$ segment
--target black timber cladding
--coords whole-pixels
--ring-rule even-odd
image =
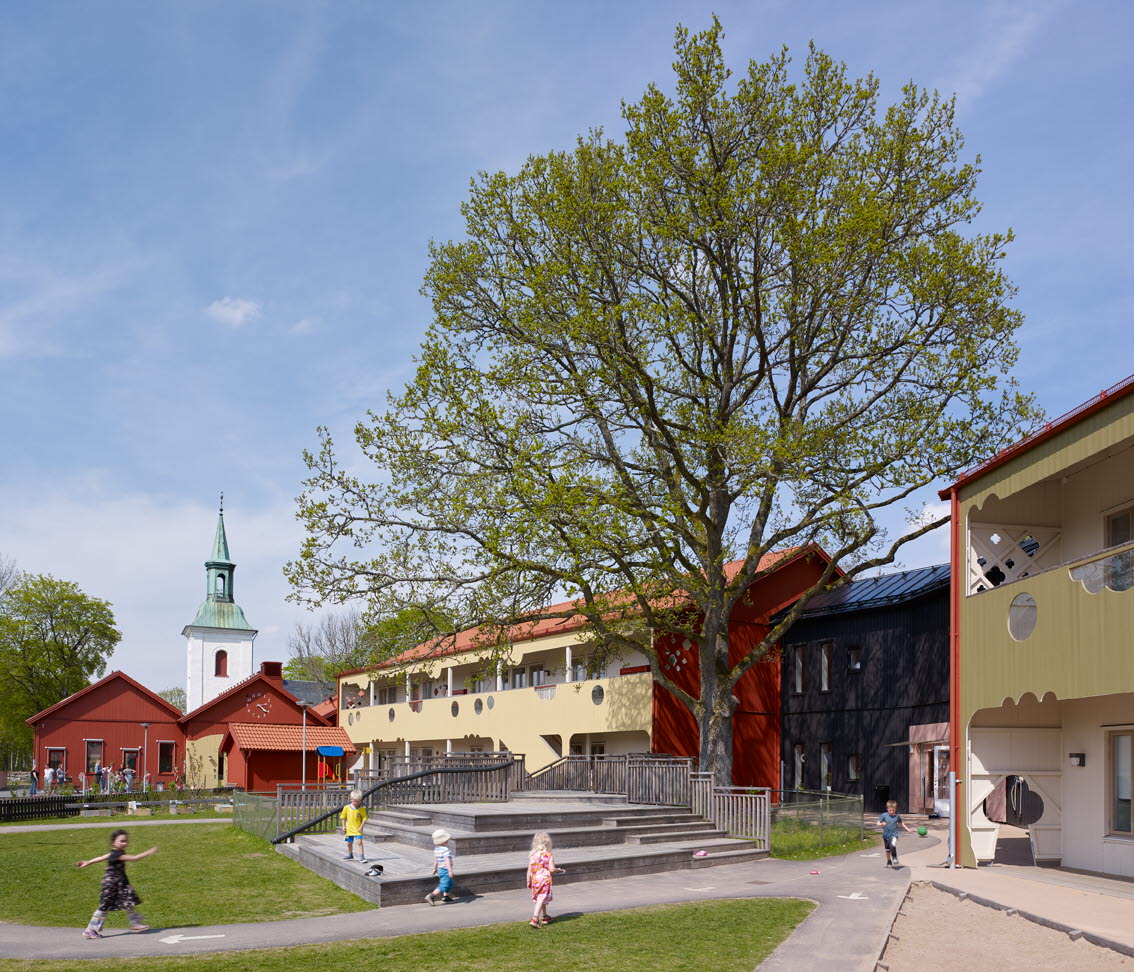
[[[910,726],[948,722],[949,656],[949,566],[941,565],[850,582],[838,589],[816,596],[784,638],[781,689],[781,741],[785,788],[795,787],[795,746],[803,745],[803,788],[863,794],[868,812],[874,810],[883,788],[904,812],[910,809],[908,747],[890,745],[910,738]],[[827,692],[821,689],[821,650],[829,644],[831,660]],[[821,746],[824,742],[831,745],[830,779],[821,779]],[[795,665],[800,650],[803,658],[804,691],[796,693]],[[861,779],[851,779],[850,762],[852,756],[861,755]],[[856,652],[861,654],[860,668],[851,666]]]

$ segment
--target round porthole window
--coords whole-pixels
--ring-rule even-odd
[[[388,712],[388,717],[390,722],[393,722],[395,718],[395,708],[390,708]]]
[[[451,705],[451,713],[453,717],[457,717],[459,714],[459,704],[457,701],[453,701]]]
[[[596,685],[592,690],[591,696],[593,704],[600,705],[604,700],[605,694],[602,686]]]
[[[1024,641],[1032,634],[1037,624],[1038,612],[1036,601],[1033,596],[1027,593],[1019,593],[1012,601],[1008,610],[1008,629],[1012,638],[1017,641]]]
[[[474,704],[474,712],[478,715],[482,713],[484,705],[483,704],[483,700],[477,699]]]
[[[487,706],[490,710],[494,708],[494,697],[489,696],[487,700]]]

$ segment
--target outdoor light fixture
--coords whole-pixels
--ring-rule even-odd
[[[144,731],[144,736],[142,758],[142,774],[143,790],[145,789],[147,770],[148,728],[153,724],[144,722],[139,725]]]
[[[312,703],[300,700],[297,704],[301,707],[303,720],[302,727],[302,738],[301,745],[302,751],[301,790],[306,792],[306,762],[307,758],[306,739],[307,707]]]
[[[1085,753],[1069,753],[1069,758],[1071,765],[1080,767],[1085,766]]]

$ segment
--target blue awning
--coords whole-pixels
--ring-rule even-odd
[[[317,754],[330,757],[342,757],[344,754],[344,749],[340,746],[317,746]]]

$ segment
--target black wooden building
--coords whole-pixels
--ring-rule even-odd
[[[933,810],[935,793],[940,811],[948,765],[949,633],[949,565],[941,565],[855,581],[813,599],[784,641],[781,687],[782,787],[863,794],[867,811],[881,810],[887,799],[895,799],[904,813]]]

